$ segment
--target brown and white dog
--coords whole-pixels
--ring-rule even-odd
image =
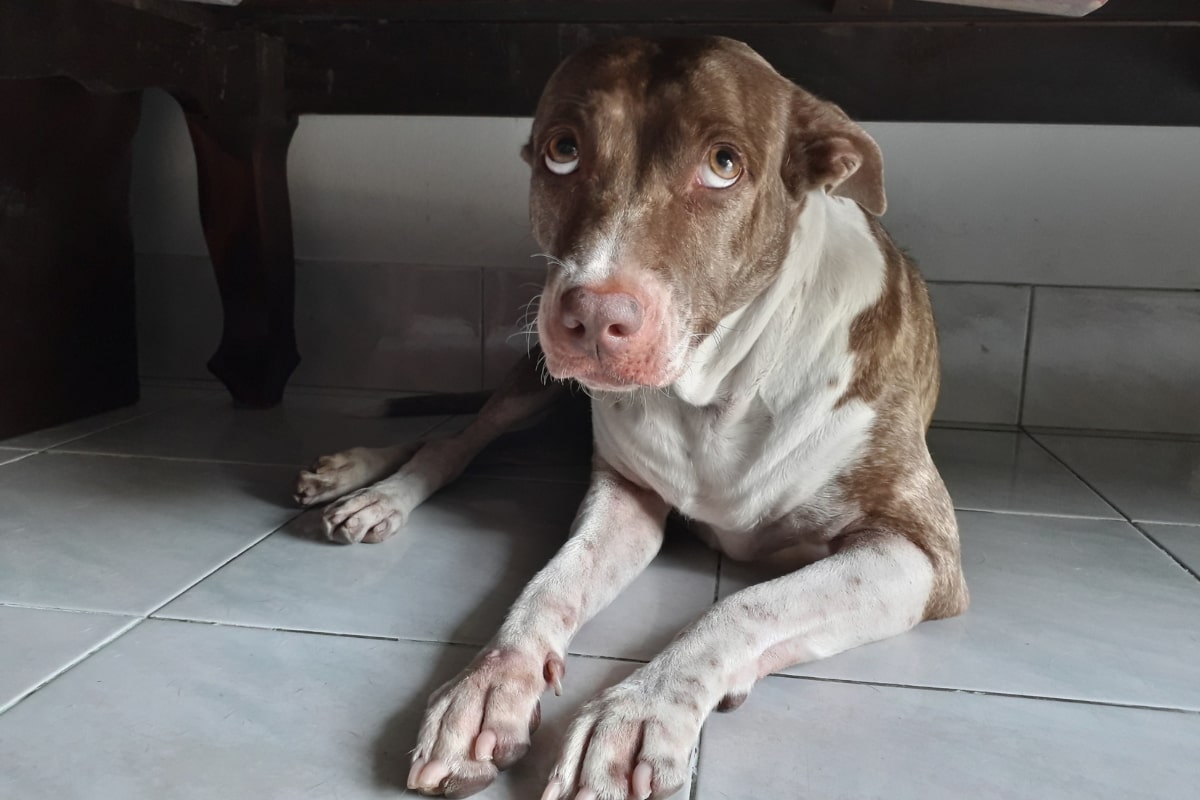
[[[582,384],[592,396],[594,460],[590,487],[564,547],[526,588],[493,640],[470,666],[431,697],[412,765],[408,786],[427,794],[462,797],[478,791],[526,752],[545,688],[559,689],[571,637],[649,563],[662,545],[665,519],[674,508],[712,545],[734,559],[786,558],[808,565],[720,601],[631,677],[589,701],[572,724],[543,798],[618,800],[667,797],[689,780],[689,759],[708,713],[738,707],[758,680],[769,673],[906,631],[924,620],[960,614],[968,603],[953,507],[924,442],[939,384],[936,333],[924,282],[875,219],[885,211],[882,159],[877,144],[839,109],[790,83],[743,43],[715,39],[651,41],[625,39],[603,43],[572,56],[554,73],[540,101],[524,157],[532,165],[531,214],[534,237],[552,260],[536,325],[550,375]],[[300,477],[297,497],[306,505],[341,497],[323,513],[326,532],[337,541],[379,541],[399,528],[415,506],[460,472],[484,443],[548,405],[551,394],[527,366],[490,399],[475,423],[458,436],[415,446],[329,455]]]

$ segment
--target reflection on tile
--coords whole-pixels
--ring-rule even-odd
[[[524,327],[533,323],[536,318],[536,304],[530,305],[530,301],[540,294],[547,271],[540,267],[504,269],[486,269],[483,273],[483,319],[484,345],[483,386],[488,389],[499,385],[508,371],[537,341],[536,333],[523,334]]]
[[[580,394],[566,398],[547,416],[527,428],[504,435],[483,451],[468,469],[468,473],[503,478],[524,478],[551,481],[586,482],[590,478],[592,446],[590,407],[586,398]]]
[[[1168,551],[1194,573],[1200,574],[1200,526],[1186,525],[1169,525],[1144,523],[1139,526],[1160,545]]]
[[[444,419],[440,417],[380,418],[381,404],[373,398],[297,394],[288,394],[282,406],[266,410],[234,408],[224,395],[175,409],[168,413],[151,415],[71,443],[64,448],[73,452],[86,452],[237,461],[274,464],[308,465],[317,457],[359,446],[383,446],[417,439]]]
[[[1035,296],[1023,423],[1038,426],[1200,434],[1200,346],[1200,293],[1125,290],[1037,288]]]
[[[965,512],[960,514],[965,569],[973,603],[965,616],[923,624],[910,633],[785,672],[789,674],[921,686],[928,686],[1200,710],[1200,691],[1192,666],[1200,660],[1200,584],[1125,522]],[[722,596],[766,575],[761,569],[724,562],[721,574]]]
[[[222,327],[222,314],[218,290],[211,262],[207,255],[171,255],[138,253],[136,264],[136,275],[139,373],[145,377],[196,380],[211,379],[206,364],[219,345]]]
[[[473,653],[466,648],[148,621],[0,718],[0,797],[85,797],[94,800],[160,800],[165,785],[176,800],[276,798],[392,798],[401,792],[427,695],[463,667]],[[613,661],[571,658],[563,698],[543,697],[544,720],[529,755],[480,796],[486,800],[524,800],[539,796],[570,717],[589,696],[626,676],[633,666]],[[104,686],[104,703],[95,702],[95,686]]]
[[[0,679],[0,709],[38,686],[90,650],[100,645],[134,622],[132,618],[107,615],[0,606]]]
[[[307,261],[297,263],[297,337],[302,360],[293,378],[297,384],[411,391],[472,391],[480,389],[481,357],[481,273],[479,269],[390,264]]]
[[[1010,800],[1014,798],[1170,798],[1190,796],[1200,779],[1200,764],[1193,755],[1200,747],[1200,715],[887,687],[827,683],[774,677],[762,681],[737,713],[713,715],[704,731],[696,800],[754,797],[769,798],[887,798],[891,800]]]
[[[0,602],[144,615],[284,522],[296,512],[287,506],[291,474],[287,468],[58,454],[34,455],[0,470]]]
[[[1170,441],[1035,434],[1036,438],[1043,443],[1116,507],[1136,521],[1200,524],[1200,443]]]
[[[1026,435],[1019,433],[932,429],[927,437],[934,460],[949,489],[957,509],[1109,518],[1121,518],[1106,502]]]
[[[1030,289],[1026,287],[991,285],[934,283],[929,288],[939,333],[942,373],[941,389],[935,416],[937,420],[1013,424],[1018,422]]]
[[[583,486],[480,479],[461,480],[416,510],[405,529],[384,544],[347,546],[330,545],[310,537],[319,518],[313,512],[268,539],[166,607],[161,616],[271,627],[383,636],[482,645],[491,638],[522,589],[565,541]],[[572,652],[649,659],[684,625],[711,604],[715,586],[715,557],[697,542],[687,539],[675,542],[617,601],[584,629],[572,645]]]

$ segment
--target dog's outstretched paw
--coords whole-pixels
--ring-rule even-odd
[[[387,477],[413,456],[423,443],[416,442],[395,447],[375,448],[358,447],[318,458],[309,469],[300,472],[293,497],[301,507],[309,507],[338,499]]]
[[[493,648],[480,655],[463,673],[440,688],[431,698],[421,730],[408,781],[408,789],[424,794],[458,798],[477,793],[493,782],[499,772],[519,760],[529,749],[531,736],[541,722],[540,696],[550,684],[561,680],[563,660],[556,655],[544,657],[512,648]]]
[[[401,493],[392,493],[379,484],[350,494],[326,508],[322,516],[322,526],[325,537],[330,541],[347,544],[364,543],[378,543],[392,536],[404,526],[412,509],[410,503],[405,502]]]
[[[696,745],[705,714],[699,705],[684,692],[648,692],[640,682],[632,679],[604,691],[585,706],[570,726],[559,760],[553,769],[542,800],[657,800],[672,796],[686,784],[690,776],[691,755]]]

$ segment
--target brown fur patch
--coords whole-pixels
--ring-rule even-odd
[[[858,399],[873,405],[877,414],[866,456],[839,479],[844,499],[860,511],[861,519],[847,532],[901,535],[913,542],[929,557],[934,569],[934,587],[925,610],[926,620],[963,613],[970,602],[960,563],[960,546],[954,510],[942,480],[932,462],[924,437],[933,413],[940,381],[936,330],[927,289],[915,266],[901,253],[876,219],[868,218],[887,265],[884,289],[877,303],[860,314],[851,326],[850,345],[855,357],[855,373],[839,404]]]

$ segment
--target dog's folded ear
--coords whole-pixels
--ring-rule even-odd
[[[829,192],[854,200],[875,216],[884,215],[887,203],[884,187],[882,154],[876,142],[838,107],[797,88],[794,93],[788,144],[783,167],[784,183],[795,196],[816,187],[823,187]]]

